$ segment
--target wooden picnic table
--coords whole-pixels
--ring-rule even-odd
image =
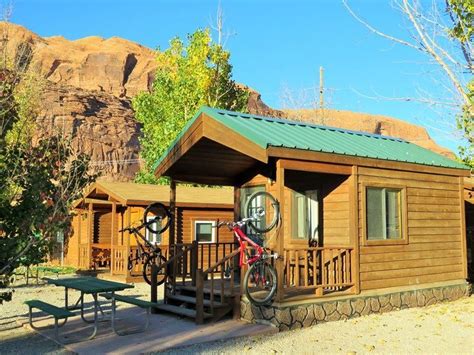
[[[101,314],[104,315],[99,303],[98,298],[98,293],[109,293],[113,295],[116,291],[120,291],[135,287],[132,285],[99,279],[92,277],[73,277],[75,278],[52,279],[48,279],[47,282],[54,285],[64,287],[65,289],[65,307],[67,310],[80,308],[81,314],[81,318],[87,323],[94,323],[94,329],[92,335],[88,338],[90,339],[94,338],[97,333],[99,320],[98,311],[100,310]],[[94,319],[92,322],[84,317],[84,295],[88,294],[92,296],[94,301]],[[68,292],[70,288],[81,292],[81,296],[73,307],[70,307],[68,303]],[[77,306],[80,302],[80,307]]]

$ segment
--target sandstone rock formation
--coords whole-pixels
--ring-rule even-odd
[[[37,120],[38,124],[37,140],[56,130],[73,137],[73,145],[76,150],[90,154],[93,169],[101,174],[101,178],[108,180],[127,181],[132,180],[139,168],[139,147],[140,125],[136,122],[129,100],[104,93],[93,92],[69,86],[62,86],[51,83],[45,91],[43,98],[45,103]]]
[[[33,55],[32,63],[35,67],[45,78],[54,83],[72,86],[87,90],[91,90],[108,93],[120,97],[126,96],[132,97],[141,91],[148,90],[152,82],[154,69],[156,68],[154,52],[150,49],[133,42],[116,37],[105,39],[98,37],[88,37],[72,41],[60,36],[42,38],[21,26],[0,22],[0,33],[7,33],[8,39],[9,52],[16,56],[22,55],[22,51],[29,47]]]
[[[32,53],[30,65],[49,82],[43,98],[43,107],[37,120],[39,129],[38,138],[43,137],[54,129],[59,129],[74,136],[74,143],[77,148],[90,154],[94,165],[103,173],[103,178],[124,181],[132,179],[139,166],[138,160],[140,127],[136,120],[129,100],[139,92],[150,89],[156,64],[154,52],[150,49],[129,41],[116,37],[105,39],[98,37],[89,37],[73,41],[58,36],[43,38],[19,25],[0,23],[0,35],[8,36],[7,47],[11,56],[28,62],[28,54]],[[273,109],[263,102],[259,93],[249,88],[250,94],[248,105],[248,112],[266,116],[287,117],[333,126],[400,137],[442,154],[452,156],[451,152],[432,141],[424,128],[399,120],[383,116],[357,113],[345,111],[325,110],[323,115],[315,110],[282,111]]]

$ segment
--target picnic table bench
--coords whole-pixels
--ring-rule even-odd
[[[34,329],[38,330],[42,328],[36,327],[33,323],[32,309],[35,308],[41,310],[41,311],[54,317],[55,321],[55,337],[58,342],[59,340],[59,332],[58,328],[66,324],[68,318],[74,316],[75,314],[63,308],[58,307],[42,301],[38,300],[28,300],[24,302],[29,308],[29,325]],[[64,321],[60,326],[57,320],[64,319]],[[42,327],[47,328],[49,327]]]

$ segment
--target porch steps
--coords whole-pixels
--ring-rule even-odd
[[[196,310],[180,306],[177,306],[169,304],[160,304],[153,307],[158,310],[162,311],[175,314],[186,317],[195,319],[196,317]],[[204,312],[204,317],[205,319],[212,318],[212,314],[211,314]]]
[[[191,292],[195,293],[197,289],[197,287],[196,286],[186,285],[184,286],[176,286],[177,290]],[[203,289],[205,295],[207,294],[208,296],[211,292],[212,291],[208,288],[204,287],[204,291]],[[214,289],[214,294],[217,295],[221,296],[221,290],[219,289]],[[232,294],[228,291],[224,291],[224,297],[230,297],[231,295]]]
[[[195,297],[187,296],[179,294],[180,295],[171,295],[167,296],[168,300],[175,301],[188,304],[192,304],[195,305],[196,303],[196,299]],[[224,303],[216,302],[215,300],[214,305],[213,303],[214,308],[219,308],[228,306],[228,304]],[[203,303],[205,307],[209,307],[212,305],[211,304],[210,300],[204,298]]]
[[[156,307],[159,310],[195,319],[198,323],[196,305],[196,292],[197,288],[195,286],[187,285],[176,285],[174,293],[166,292],[165,297],[165,303]],[[230,296],[230,293],[224,291],[224,295],[222,298],[221,291],[222,290],[214,289],[214,294],[213,307],[211,307],[211,290],[205,287],[203,290],[203,321],[217,321],[229,314],[232,314],[234,309],[234,296]]]

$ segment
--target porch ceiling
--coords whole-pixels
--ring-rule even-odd
[[[244,176],[246,172],[258,166],[259,161],[247,155],[204,137],[202,137],[184,154],[176,161],[173,164],[165,174],[178,181],[214,185],[234,185],[239,179],[239,177]]]

